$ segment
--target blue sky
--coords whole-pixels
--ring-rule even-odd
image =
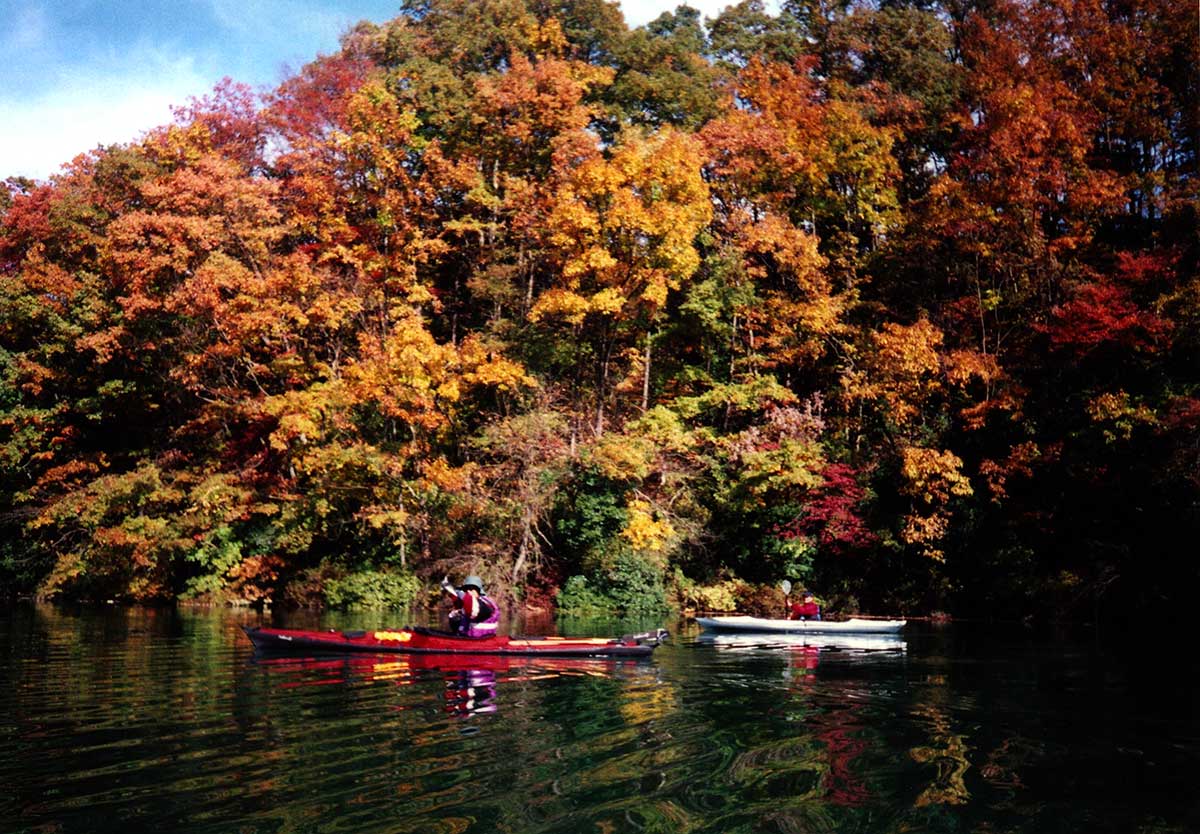
[[[400,0],[70,0],[0,0],[0,158],[0,178],[16,174],[43,180],[76,155],[102,144],[132,141],[143,131],[170,120],[170,105],[185,104],[190,97],[204,95],[225,75],[256,87],[271,87],[318,54],[336,51],[340,34],[358,20],[384,21],[396,15]],[[621,5],[631,26],[642,25],[681,0],[622,0]],[[691,0],[689,4],[712,17],[733,0]]]

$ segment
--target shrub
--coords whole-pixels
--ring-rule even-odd
[[[742,613],[760,617],[777,618],[786,616],[783,591],[777,587],[769,585],[752,585],[742,584],[737,589],[737,610]]]
[[[657,613],[667,609],[661,568],[656,564],[630,550],[622,548],[618,552],[611,566],[606,572],[606,593],[614,602],[618,611],[628,614]]]
[[[581,575],[576,575],[568,578],[556,596],[557,605],[560,612],[566,612],[577,615],[588,615],[600,613],[610,613],[613,609],[612,601],[598,589],[589,585],[587,578]]]
[[[735,580],[726,580],[707,585],[692,584],[686,588],[680,587],[680,599],[683,606],[690,607],[698,611],[729,612],[738,610],[737,593],[741,584]]]
[[[324,588],[324,595],[327,605],[332,608],[377,610],[406,608],[412,605],[420,590],[421,584],[414,575],[404,572],[363,571],[328,580]]]
[[[200,573],[187,581],[184,591],[180,595],[183,599],[195,598],[219,593],[224,589],[229,578],[229,572],[242,563],[244,556],[242,543],[237,539],[233,530],[228,525],[221,525],[207,533],[194,549],[186,554],[185,560],[199,565]]]
[[[631,614],[658,613],[667,609],[662,570],[658,565],[624,547],[618,547],[616,554],[590,578],[578,575],[569,578],[557,595],[556,600],[560,613],[579,614],[614,613]]]

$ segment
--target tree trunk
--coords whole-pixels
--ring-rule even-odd
[[[512,582],[514,586],[521,583],[529,553],[532,536],[532,520],[530,511],[527,509],[523,515],[521,540],[518,551],[518,556],[512,570]]]
[[[646,338],[644,358],[643,379],[642,402],[641,408],[643,413],[648,410],[649,403],[652,350],[651,336],[648,331]]]

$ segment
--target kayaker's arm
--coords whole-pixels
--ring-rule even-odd
[[[461,606],[464,594],[449,582],[448,576],[444,576],[440,584],[443,593],[454,601],[455,605],[454,609],[449,612],[448,616],[449,622],[453,630],[457,630],[459,621],[463,613]]]

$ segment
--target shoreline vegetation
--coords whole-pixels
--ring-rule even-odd
[[[1200,539],[1200,236],[1196,192],[1200,53],[1193,10],[1173,0],[782,4],[777,15],[748,0],[707,21],[686,6],[630,31],[615,5],[594,0],[405,0],[396,19],[351,28],[338,49],[261,94],[228,79],[135,143],[95,148],[44,183],[9,177],[0,189],[0,594],[59,599],[387,609],[420,604],[442,575],[478,574],[513,607],[569,612],[773,611],[782,578],[815,590],[829,611],[1087,622],[1184,608],[1200,569],[1178,545]]]

